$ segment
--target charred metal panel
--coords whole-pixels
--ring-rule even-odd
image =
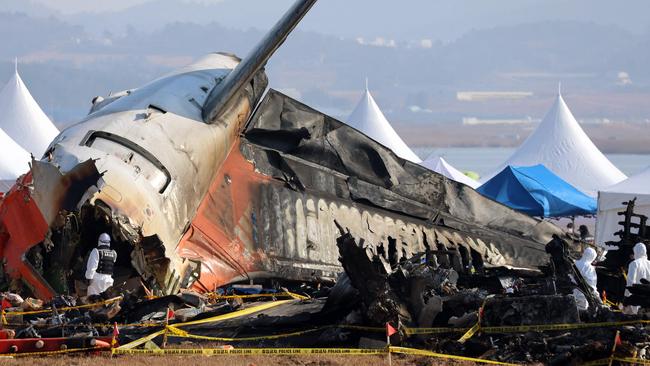
[[[218,173],[178,249],[179,257],[202,261],[200,285],[209,288],[233,282],[263,277],[299,280],[333,279],[341,270],[336,243],[339,233],[335,221],[347,228],[355,236],[364,237],[369,248],[390,262],[396,262],[420,252],[433,251],[456,253],[446,260],[460,270],[476,265],[529,267],[544,264],[548,259],[542,238],[560,231],[555,227],[528,217],[479,195],[471,189],[395,157],[392,152],[347,126],[271,90],[253,116],[239,144],[234,146]],[[513,227],[471,216],[478,210],[493,210],[511,223]],[[365,152],[357,160],[353,159],[355,147]]]
[[[481,254],[492,255],[491,262],[521,266],[533,266],[545,263],[547,258],[543,247],[559,229],[551,224],[529,217],[482,196],[467,186],[449,180],[427,169],[399,158],[386,148],[354,129],[276,91],[270,90],[246,128],[244,138],[249,144],[242,144],[242,151],[261,173],[284,181],[289,188],[317,196],[334,197],[387,213],[391,212],[403,217],[402,221],[421,225],[445,227],[464,233],[451,242],[465,242],[468,236],[474,238],[466,245],[479,249]],[[355,226],[340,220],[342,226]],[[363,237],[367,237],[366,233],[359,233]]]
[[[96,193],[102,185],[101,176],[97,170],[94,162],[90,159],[77,165],[66,174],[62,174],[60,170],[52,163],[32,160],[32,169],[31,169],[34,183],[33,192],[33,197],[42,213],[45,220],[48,224],[52,225],[56,217],[61,210],[74,211],[78,209],[78,206],[84,196]]]

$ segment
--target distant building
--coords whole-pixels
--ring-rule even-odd
[[[459,91],[456,96],[457,100],[462,101],[485,101],[499,99],[522,99],[527,98],[533,96],[533,92],[515,91]]]
[[[465,117],[461,120],[463,125],[512,125],[527,124],[535,122],[529,117],[527,118],[517,119],[481,119],[474,117]]]

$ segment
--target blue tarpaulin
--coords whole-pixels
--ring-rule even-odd
[[[597,205],[595,199],[584,194],[540,164],[535,166],[523,167],[508,166],[498,174],[478,188],[478,192],[492,199],[531,216],[556,217],[562,217],[595,214]]]

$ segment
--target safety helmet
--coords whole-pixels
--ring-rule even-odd
[[[110,236],[106,233],[102,233],[99,237],[98,242],[98,246],[110,246],[111,241]]]

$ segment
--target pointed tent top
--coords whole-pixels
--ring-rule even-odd
[[[404,159],[417,163],[421,162],[421,159],[409,148],[392,127],[378,106],[368,89],[366,89],[357,105],[347,120],[349,125],[360,131],[376,141],[390,149],[397,155]]]
[[[561,96],[561,81],[559,81],[558,84],[558,96],[562,97]]]
[[[623,180],[627,177],[607,159],[594,144],[580,126],[560,94],[558,94],[553,105],[547,113],[537,128],[511,156],[492,174],[485,177],[483,182],[488,180],[509,165],[516,166],[529,166],[542,164],[563,179],[583,192],[590,195],[595,196],[598,190],[613,185]]]
[[[0,181],[7,180],[14,180],[19,176],[28,171],[28,164],[31,159],[30,154],[26,151],[13,140],[0,128]]]
[[[15,66],[15,73],[0,92],[0,127],[16,142],[26,150],[38,158],[42,156],[52,140],[58,135],[59,131],[44,113],[32,96],[19,75],[17,69],[17,59]]]
[[[368,91],[369,91],[369,84],[368,77],[366,77],[365,80],[365,90]]]
[[[457,182],[462,183],[475,189],[480,185],[480,183],[469,177],[454,167],[446,161],[443,157],[432,154],[425,160],[420,164],[423,166],[431,170],[448,178]]]
[[[18,64],[17,57],[15,57],[15,74],[18,75]]]

